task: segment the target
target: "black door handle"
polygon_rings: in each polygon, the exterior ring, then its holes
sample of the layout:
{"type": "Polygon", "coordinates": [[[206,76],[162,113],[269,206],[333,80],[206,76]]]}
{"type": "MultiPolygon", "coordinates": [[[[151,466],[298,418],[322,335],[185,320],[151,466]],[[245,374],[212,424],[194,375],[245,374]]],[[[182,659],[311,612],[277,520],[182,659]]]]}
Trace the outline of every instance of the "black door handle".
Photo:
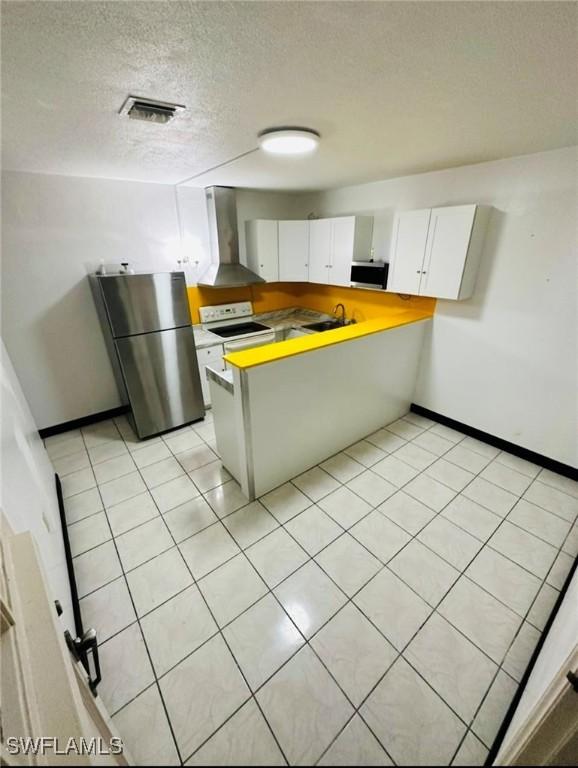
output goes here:
{"type": "Polygon", "coordinates": [[[95,628],[90,628],[80,637],[72,638],[70,632],[65,631],[65,637],[68,647],[75,659],[81,663],[85,669],[88,676],[88,683],[92,692],[96,697],[96,691],[98,684],[102,681],[98,649],[97,634],[95,628]],[[94,678],[91,674],[89,659],[89,654],[92,655],[92,659],[94,671],[94,678]]]}

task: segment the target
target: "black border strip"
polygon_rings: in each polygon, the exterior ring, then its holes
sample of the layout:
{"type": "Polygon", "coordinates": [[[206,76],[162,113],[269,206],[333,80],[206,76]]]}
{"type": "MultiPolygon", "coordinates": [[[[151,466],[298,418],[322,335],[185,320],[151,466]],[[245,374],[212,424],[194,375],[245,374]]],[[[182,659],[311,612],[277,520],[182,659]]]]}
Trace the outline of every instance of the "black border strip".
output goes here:
{"type": "MultiPolygon", "coordinates": [[[[481,441],[574,480],[578,480],[578,469],[507,441],[416,404],[412,403],[410,409],[417,414],[424,416],[481,441]]],[[[518,687],[502,722],[484,765],[488,767],[493,766],[538,658],[564,599],[574,575],[578,570],[578,557],[576,557],[542,632],[518,687]]]]}
{"type": "Polygon", "coordinates": [[[70,586],[72,605],[76,636],[83,637],[83,627],[80,608],[77,585],[75,576],[72,556],[67,528],[61,482],[58,473],[55,473],[55,481],[57,497],[60,515],[61,526],[65,552],[66,562],[70,586]]]}
{"type": "Polygon", "coordinates": [[[124,415],[130,411],[129,406],[125,405],[79,418],[53,426],[44,428],[39,430],[39,435],[43,440],[49,437],[86,426],[95,423],[124,415]]]}
{"type": "Polygon", "coordinates": [[[578,481],[578,469],[543,455],[517,445],[446,416],[442,415],[416,404],[412,403],[409,409],[417,414],[427,417],[444,425],[457,430],[495,447],[512,454],[576,481],[578,481]]]}
{"type": "Polygon", "coordinates": [[[548,619],[532,655],[512,701],[509,707],[484,764],[486,766],[492,766],[498,754],[520,701],[541,651],[574,576],[578,568],[578,557],[576,557],[556,602],[548,619]]]}

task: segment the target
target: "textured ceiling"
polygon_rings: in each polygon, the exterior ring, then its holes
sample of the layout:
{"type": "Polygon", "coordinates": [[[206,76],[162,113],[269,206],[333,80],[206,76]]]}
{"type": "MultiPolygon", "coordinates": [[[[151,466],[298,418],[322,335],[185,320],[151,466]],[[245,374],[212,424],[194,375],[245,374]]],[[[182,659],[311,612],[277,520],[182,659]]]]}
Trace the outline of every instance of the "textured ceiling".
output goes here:
{"type": "Polygon", "coordinates": [[[279,160],[257,152],[196,179],[194,185],[222,184],[279,189],[318,189],[533,152],[576,143],[577,53],[577,3],[567,2],[137,2],[2,2],[3,165],[6,169],[175,183],[252,149],[259,129],[282,124],[302,124],[319,130],[323,136],[320,151],[308,159],[279,160]],[[167,127],[120,119],[117,112],[128,93],[184,103],[188,110],[167,127]]]}

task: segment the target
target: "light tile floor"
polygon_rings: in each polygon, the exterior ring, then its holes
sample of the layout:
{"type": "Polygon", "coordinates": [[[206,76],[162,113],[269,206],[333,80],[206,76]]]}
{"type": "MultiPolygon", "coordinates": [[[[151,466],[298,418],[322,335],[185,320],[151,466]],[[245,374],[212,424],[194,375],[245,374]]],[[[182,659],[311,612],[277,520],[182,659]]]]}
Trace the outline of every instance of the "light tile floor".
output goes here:
{"type": "Polygon", "coordinates": [[[48,439],[45,444],[61,477],[84,623],[98,628],[103,679],[99,692],[138,764],[247,765],[307,764],[334,765],[482,764],[578,549],[578,484],[422,417],[410,413],[249,505],[218,459],[210,413],[204,422],[140,444],[123,418],[48,439]]]}

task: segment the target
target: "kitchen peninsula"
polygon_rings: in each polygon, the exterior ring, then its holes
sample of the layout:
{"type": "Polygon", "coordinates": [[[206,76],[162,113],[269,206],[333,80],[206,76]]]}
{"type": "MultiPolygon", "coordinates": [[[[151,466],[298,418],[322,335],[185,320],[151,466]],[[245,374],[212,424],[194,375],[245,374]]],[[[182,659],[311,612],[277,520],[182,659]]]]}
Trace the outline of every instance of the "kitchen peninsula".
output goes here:
{"type": "Polygon", "coordinates": [[[208,369],[213,404],[216,438],[223,464],[237,480],[246,496],[251,499],[263,494],[364,437],[407,412],[414,390],[425,329],[433,313],[423,309],[392,309],[381,317],[321,333],[311,334],[227,355],[228,370],[221,372],[208,369]]]}

